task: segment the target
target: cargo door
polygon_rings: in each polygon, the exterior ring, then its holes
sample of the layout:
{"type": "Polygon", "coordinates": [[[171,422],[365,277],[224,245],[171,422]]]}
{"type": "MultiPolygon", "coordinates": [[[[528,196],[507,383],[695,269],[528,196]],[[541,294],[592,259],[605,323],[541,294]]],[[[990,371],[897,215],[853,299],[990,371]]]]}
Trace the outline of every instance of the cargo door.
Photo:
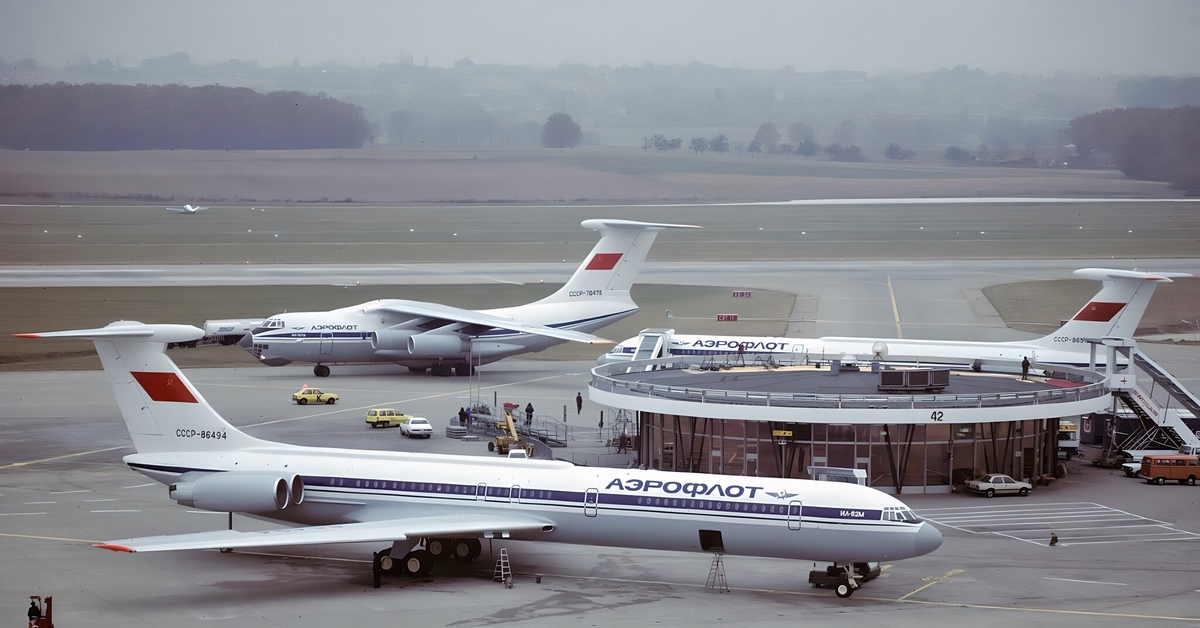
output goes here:
{"type": "Polygon", "coordinates": [[[333,345],[333,332],[321,332],[319,353],[322,355],[328,355],[332,353],[333,345]]]}

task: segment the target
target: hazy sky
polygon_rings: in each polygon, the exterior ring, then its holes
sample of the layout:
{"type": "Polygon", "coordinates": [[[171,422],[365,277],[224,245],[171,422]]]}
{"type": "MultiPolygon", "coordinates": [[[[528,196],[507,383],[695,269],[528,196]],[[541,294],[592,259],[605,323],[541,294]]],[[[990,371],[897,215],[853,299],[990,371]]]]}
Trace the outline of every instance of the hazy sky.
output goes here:
{"type": "Polygon", "coordinates": [[[729,67],[811,70],[923,71],[963,64],[983,70],[1046,74],[1061,70],[1164,75],[1200,75],[1200,0],[600,0],[430,0],[0,0],[0,57],[12,62],[29,56],[54,67],[88,56],[135,66],[143,59],[186,51],[198,64],[254,58],[264,65],[334,61],[373,65],[412,56],[416,63],[447,66],[464,57],[479,63],[555,66],[565,62],[617,65],[704,63],[729,67]]]}

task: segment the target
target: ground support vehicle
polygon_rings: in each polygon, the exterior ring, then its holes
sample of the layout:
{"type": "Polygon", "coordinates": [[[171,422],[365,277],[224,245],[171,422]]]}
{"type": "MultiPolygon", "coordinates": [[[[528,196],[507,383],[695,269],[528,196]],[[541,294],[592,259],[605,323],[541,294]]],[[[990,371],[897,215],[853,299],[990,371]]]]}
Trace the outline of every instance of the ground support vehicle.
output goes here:
{"type": "Polygon", "coordinates": [[[502,432],[494,437],[492,441],[488,443],[488,450],[496,452],[500,455],[507,456],[511,448],[516,447],[522,449],[526,452],[527,457],[534,457],[534,445],[521,439],[512,417],[512,412],[518,405],[505,403],[504,408],[504,418],[497,423],[502,432]]]}
{"type": "Polygon", "coordinates": [[[1187,455],[1173,454],[1169,455],[1147,455],[1142,458],[1141,469],[1137,475],[1148,482],[1159,485],[1165,484],[1167,480],[1175,480],[1180,484],[1195,485],[1197,479],[1200,475],[1200,457],[1187,455]]]}

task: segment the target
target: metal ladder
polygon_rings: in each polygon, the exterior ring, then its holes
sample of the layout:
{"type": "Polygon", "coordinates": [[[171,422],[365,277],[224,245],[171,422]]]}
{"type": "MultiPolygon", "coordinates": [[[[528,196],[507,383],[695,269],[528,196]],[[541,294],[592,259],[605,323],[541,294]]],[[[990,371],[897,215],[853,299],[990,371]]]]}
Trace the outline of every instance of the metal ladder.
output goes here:
{"type": "Polygon", "coordinates": [[[501,548],[494,572],[493,580],[497,582],[502,582],[506,588],[512,588],[513,584],[512,579],[512,572],[508,554],[506,548],[501,548]]]}
{"type": "Polygon", "coordinates": [[[730,592],[727,582],[723,562],[723,553],[719,552],[714,554],[714,558],[706,584],[706,590],[711,591],[715,590],[721,593],[725,593],[730,592]]]}

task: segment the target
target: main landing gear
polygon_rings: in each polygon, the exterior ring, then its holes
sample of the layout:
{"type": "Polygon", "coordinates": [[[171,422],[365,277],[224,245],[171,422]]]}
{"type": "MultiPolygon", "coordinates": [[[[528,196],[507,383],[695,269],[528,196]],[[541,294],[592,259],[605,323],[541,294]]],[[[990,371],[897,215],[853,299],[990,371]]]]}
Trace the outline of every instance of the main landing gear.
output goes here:
{"type": "Polygon", "coordinates": [[[478,558],[482,551],[481,541],[477,538],[456,539],[444,538],[425,538],[423,548],[415,549],[416,544],[408,545],[400,542],[375,554],[373,571],[393,575],[403,574],[413,578],[427,578],[432,572],[436,561],[451,559],[471,562],[478,558]],[[408,550],[399,561],[393,557],[393,550],[400,552],[408,550]]]}
{"type": "Polygon", "coordinates": [[[330,367],[320,364],[314,366],[313,371],[314,375],[318,377],[327,377],[330,373],[330,367]]]}
{"type": "Polygon", "coordinates": [[[430,367],[431,375],[441,377],[448,377],[452,375],[463,376],[469,376],[473,374],[474,370],[472,366],[465,362],[450,363],[444,362],[437,362],[430,367]]]}
{"type": "Polygon", "coordinates": [[[824,587],[833,588],[839,598],[848,598],[863,584],[877,577],[880,573],[880,569],[876,563],[854,563],[847,565],[832,565],[823,570],[810,570],[809,581],[815,588],[824,587]]]}

